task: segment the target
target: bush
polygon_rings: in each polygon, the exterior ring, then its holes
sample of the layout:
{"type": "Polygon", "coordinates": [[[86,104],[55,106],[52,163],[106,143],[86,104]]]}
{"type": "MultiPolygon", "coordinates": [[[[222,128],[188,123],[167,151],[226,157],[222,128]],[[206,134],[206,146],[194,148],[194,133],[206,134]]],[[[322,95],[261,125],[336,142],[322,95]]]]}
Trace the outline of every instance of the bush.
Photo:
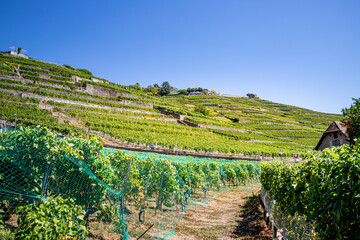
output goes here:
{"type": "Polygon", "coordinates": [[[18,219],[19,228],[16,234],[16,239],[65,239],[84,238],[88,235],[88,231],[86,228],[86,221],[83,219],[85,214],[81,207],[82,206],[75,205],[75,199],[64,199],[59,196],[58,197],[46,199],[39,205],[35,203],[17,208],[21,216],[18,219]]]}
{"type": "Polygon", "coordinates": [[[231,120],[235,123],[237,123],[241,120],[238,118],[234,118],[231,120]]]}
{"type": "Polygon", "coordinates": [[[76,69],[70,66],[71,65],[64,64],[63,66],[69,69],[74,70],[76,69]]]}
{"type": "Polygon", "coordinates": [[[209,116],[210,114],[210,110],[204,106],[200,105],[202,106],[199,106],[195,109],[196,111],[201,113],[206,116],[209,116]]]}
{"type": "Polygon", "coordinates": [[[188,91],[184,89],[182,89],[177,92],[180,96],[180,94],[183,95],[188,95],[188,91]]]}
{"type": "Polygon", "coordinates": [[[360,137],[360,98],[358,99],[353,98],[354,102],[354,104],[348,109],[346,108],[342,110],[344,117],[345,118],[343,122],[344,122],[347,128],[347,133],[351,144],[354,144],[355,140],[355,139],[360,137]]]}
{"type": "Polygon", "coordinates": [[[276,202],[283,213],[293,216],[298,215],[306,217],[307,221],[316,223],[315,230],[319,235],[321,239],[357,239],[360,234],[360,219],[359,215],[360,207],[360,183],[359,179],[360,169],[360,141],[357,141],[352,147],[345,145],[325,149],[324,151],[308,153],[305,160],[297,164],[287,163],[278,161],[270,162],[262,162],[261,169],[261,182],[264,189],[269,192],[276,202]]]}
{"type": "Polygon", "coordinates": [[[90,76],[94,76],[93,75],[89,70],[83,69],[76,69],[76,71],[78,71],[90,76]]]}

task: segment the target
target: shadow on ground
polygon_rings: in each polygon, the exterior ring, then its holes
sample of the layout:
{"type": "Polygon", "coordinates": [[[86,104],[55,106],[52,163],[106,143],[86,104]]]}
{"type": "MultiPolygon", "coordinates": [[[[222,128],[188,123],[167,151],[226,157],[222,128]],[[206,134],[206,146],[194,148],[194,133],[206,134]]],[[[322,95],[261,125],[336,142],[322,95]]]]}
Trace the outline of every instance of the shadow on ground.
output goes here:
{"type": "Polygon", "coordinates": [[[232,237],[238,239],[248,239],[246,240],[255,239],[272,239],[272,235],[271,231],[267,227],[265,221],[263,218],[263,211],[260,204],[259,195],[254,195],[246,197],[245,202],[240,208],[241,210],[238,216],[237,225],[232,234],[232,237]]]}

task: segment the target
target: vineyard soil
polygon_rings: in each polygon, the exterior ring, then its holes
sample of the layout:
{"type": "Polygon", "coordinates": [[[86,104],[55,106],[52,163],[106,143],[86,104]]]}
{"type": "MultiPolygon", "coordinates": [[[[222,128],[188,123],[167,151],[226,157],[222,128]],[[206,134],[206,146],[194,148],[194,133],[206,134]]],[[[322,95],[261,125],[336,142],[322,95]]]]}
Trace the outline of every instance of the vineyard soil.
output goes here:
{"type": "Polygon", "coordinates": [[[216,200],[210,201],[207,205],[194,208],[186,211],[183,220],[175,226],[175,232],[176,234],[167,238],[168,240],[193,239],[225,239],[271,239],[271,232],[266,227],[265,223],[260,217],[260,220],[257,216],[261,217],[261,208],[259,202],[255,196],[258,196],[260,190],[260,186],[255,186],[248,189],[244,188],[240,188],[225,192],[219,196],[216,200]]]}

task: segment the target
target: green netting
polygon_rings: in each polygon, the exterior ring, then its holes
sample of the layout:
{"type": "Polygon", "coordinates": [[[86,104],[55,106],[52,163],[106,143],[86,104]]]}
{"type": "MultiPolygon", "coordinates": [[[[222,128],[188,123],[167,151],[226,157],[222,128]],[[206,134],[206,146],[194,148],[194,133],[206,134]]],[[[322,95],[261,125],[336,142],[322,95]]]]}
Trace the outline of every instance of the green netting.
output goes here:
{"type": "Polygon", "coordinates": [[[3,127],[1,128],[0,129],[0,133],[2,133],[15,130],[15,128],[7,128],[3,127]]]}
{"type": "Polygon", "coordinates": [[[96,139],[59,138],[44,127],[43,129],[24,129],[0,134],[0,213],[0,237],[20,239],[29,224],[26,220],[46,205],[51,216],[49,222],[34,230],[42,234],[46,231],[54,231],[51,226],[59,221],[65,221],[64,232],[72,238],[83,239],[86,231],[81,227],[83,218],[87,221],[86,229],[90,231],[89,238],[95,238],[100,236],[105,239],[135,239],[145,232],[142,239],[161,239],[173,234],[173,227],[182,217],[185,210],[199,205],[203,205],[223,192],[237,186],[243,186],[252,181],[257,181],[259,173],[259,166],[257,162],[248,162],[193,158],[189,157],[164,156],[139,153],[132,153],[110,149],[104,149],[100,141],[96,139]],[[69,209],[80,205],[84,212],[82,216],[67,218],[66,214],[57,214],[58,204],[54,208],[52,216],[48,201],[59,198],[66,200],[62,204],[67,204],[69,209]],[[73,225],[67,223],[74,220],[76,230],[73,225]],[[73,235],[78,230],[81,234],[73,235]]]}
{"type": "Polygon", "coordinates": [[[260,197],[265,208],[269,215],[269,217],[272,223],[281,234],[282,235],[282,239],[287,240],[315,240],[320,239],[318,235],[315,231],[315,225],[307,221],[306,217],[301,215],[297,214],[292,215],[284,213],[281,208],[272,197],[271,195],[262,188],[260,192],[260,197]]]}

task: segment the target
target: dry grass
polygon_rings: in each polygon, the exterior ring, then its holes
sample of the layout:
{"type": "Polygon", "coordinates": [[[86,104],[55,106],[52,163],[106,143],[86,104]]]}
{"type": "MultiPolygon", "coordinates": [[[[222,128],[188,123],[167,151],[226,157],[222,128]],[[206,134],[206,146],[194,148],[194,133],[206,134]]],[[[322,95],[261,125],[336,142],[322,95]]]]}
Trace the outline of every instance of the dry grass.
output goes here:
{"type": "Polygon", "coordinates": [[[271,238],[270,232],[266,230],[265,222],[257,217],[261,216],[261,211],[259,203],[256,201],[260,188],[258,185],[251,188],[238,188],[221,194],[216,200],[210,201],[207,205],[194,208],[186,211],[183,220],[175,226],[175,232],[176,234],[167,238],[168,240],[189,239],[189,240],[196,239],[266,239],[271,238]],[[265,238],[256,238],[260,235],[265,238]],[[250,215],[254,214],[255,218],[250,215]]]}

